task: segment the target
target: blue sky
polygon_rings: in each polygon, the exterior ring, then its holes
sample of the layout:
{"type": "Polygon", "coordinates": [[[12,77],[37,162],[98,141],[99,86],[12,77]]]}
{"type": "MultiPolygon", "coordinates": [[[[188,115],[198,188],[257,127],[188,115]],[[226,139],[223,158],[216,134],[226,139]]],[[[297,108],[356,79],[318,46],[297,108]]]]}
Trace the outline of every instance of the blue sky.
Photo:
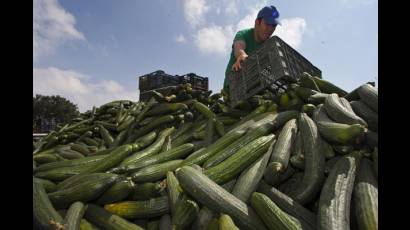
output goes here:
{"type": "Polygon", "coordinates": [[[321,70],[324,78],[349,91],[368,81],[378,81],[378,6],[376,0],[278,0],[274,1],[260,0],[152,0],[148,1],[126,0],[33,0],[33,94],[54,95],[58,94],[67,98],[79,106],[81,112],[88,110],[94,105],[98,106],[111,100],[122,99],[138,100],[138,76],[160,69],[173,75],[193,72],[210,79],[209,88],[215,92],[219,92],[223,85],[224,73],[230,52],[233,37],[239,29],[252,27],[258,10],[265,5],[275,5],[279,10],[282,24],[274,33],[291,45],[321,70]]]}

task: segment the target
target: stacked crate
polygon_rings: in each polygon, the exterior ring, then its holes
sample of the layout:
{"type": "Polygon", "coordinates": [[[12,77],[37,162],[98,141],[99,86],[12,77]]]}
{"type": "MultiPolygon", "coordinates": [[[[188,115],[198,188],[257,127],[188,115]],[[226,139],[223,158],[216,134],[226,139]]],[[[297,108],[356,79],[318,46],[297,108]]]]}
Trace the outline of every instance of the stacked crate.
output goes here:
{"type": "Polygon", "coordinates": [[[247,99],[266,89],[271,91],[276,94],[279,94],[286,90],[288,84],[296,81],[304,71],[314,76],[321,77],[321,71],[299,53],[277,36],[273,36],[260,47],[251,54],[248,57],[244,62],[240,71],[236,72],[232,71],[228,76],[229,83],[230,103],[233,108],[242,100],[247,99]]]}
{"type": "Polygon", "coordinates": [[[173,76],[173,75],[168,74],[161,70],[156,71],[139,77],[140,101],[148,101],[152,94],[153,90],[166,95],[171,88],[180,84],[190,83],[192,88],[196,90],[208,91],[208,78],[199,76],[194,73],[189,73],[181,76],[177,75],[173,76]]]}

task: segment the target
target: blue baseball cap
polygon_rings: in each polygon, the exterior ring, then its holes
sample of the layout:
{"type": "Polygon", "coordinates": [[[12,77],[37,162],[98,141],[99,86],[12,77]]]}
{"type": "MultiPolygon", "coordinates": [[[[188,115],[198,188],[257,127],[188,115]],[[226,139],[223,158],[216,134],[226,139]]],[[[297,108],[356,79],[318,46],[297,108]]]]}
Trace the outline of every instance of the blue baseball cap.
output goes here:
{"type": "Polygon", "coordinates": [[[264,7],[258,12],[257,19],[263,18],[266,23],[272,25],[281,25],[279,21],[277,20],[279,17],[279,13],[275,7],[271,5],[272,6],[266,6],[264,7]]]}

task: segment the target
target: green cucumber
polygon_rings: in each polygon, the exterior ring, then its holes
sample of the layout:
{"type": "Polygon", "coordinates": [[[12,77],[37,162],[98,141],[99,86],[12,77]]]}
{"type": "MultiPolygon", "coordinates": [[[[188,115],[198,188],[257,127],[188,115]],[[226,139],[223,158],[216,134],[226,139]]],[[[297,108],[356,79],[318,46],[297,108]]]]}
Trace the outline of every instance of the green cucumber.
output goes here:
{"type": "Polygon", "coordinates": [[[36,163],[41,164],[50,163],[59,161],[59,159],[56,154],[46,153],[40,153],[33,156],[33,159],[36,163]]]}
{"type": "Polygon", "coordinates": [[[304,155],[302,154],[298,154],[300,155],[295,155],[291,157],[289,161],[290,161],[291,165],[295,168],[300,170],[304,170],[305,168],[305,162],[304,155]]]}
{"type": "Polygon", "coordinates": [[[161,191],[162,193],[163,187],[158,183],[154,183],[148,182],[146,183],[140,184],[136,184],[134,189],[127,200],[138,201],[148,200],[152,198],[155,198],[161,196],[161,191]]]}
{"type": "Polygon", "coordinates": [[[179,159],[183,158],[191,152],[193,151],[194,145],[190,143],[187,143],[164,152],[158,154],[153,156],[149,156],[142,158],[138,161],[134,163],[124,166],[125,173],[126,172],[134,172],[142,168],[152,165],[162,163],[167,161],[179,159]]]}
{"type": "Polygon", "coordinates": [[[223,149],[227,146],[232,143],[246,133],[244,131],[239,130],[234,132],[229,132],[222,137],[220,138],[212,144],[206,147],[206,149],[202,151],[200,156],[188,158],[184,160],[183,165],[187,165],[196,164],[201,165],[207,160],[215,154],[223,149]]]}
{"type": "Polygon", "coordinates": [[[360,86],[357,91],[360,98],[360,100],[361,100],[375,112],[377,113],[378,111],[378,90],[374,87],[369,84],[365,84],[361,86],[360,86]]]}
{"type": "Polygon", "coordinates": [[[295,141],[296,136],[297,132],[297,128],[296,119],[291,119],[286,123],[282,129],[274,146],[273,147],[273,151],[267,167],[264,174],[265,181],[272,185],[279,183],[280,176],[287,168],[291,154],[292,150],[292,146],[295,141]]]}
{"type": "Polygon", "coordinates": [[[363,159],[360,163],[360,165],[357,177],[355,180],[355,184],[353,194],[353,199],[356,217],[358,224],[360,230],[371,229],[378,229],[378,189],[377,180],[373,172],[372,167],[372,162],[367,159],[363,159]]]}
{"type": "Polygon", "coordinates": [[[318,122],[317,127],[321,136],[327,141],[333,144],[342,145],[354,144],[362,140],[365,134],[365,129],[362,125],[358,124],[354,124],[352,125],[333,122],[318,122]]]}
{"type": "Polygon", "coordinates": [[[308,88],[316,91],[321,92],[321,91],[315,81],[314,81],[312,76],[306,72],[304,72],[300,77],[298,81],[299,81],[299,85],[302,87],[308,88]]]}
{"type": "Polygon", "coordinates": [[[330,94],[324,93],[318,93],[320,92],[316,93],[310,96],[309,97],[307,101],[309,103],[314,105],[318,105],[324,103],[326,99],[329,95],[330,94]]]}
{"type": "Polygon", "coordinates": [[[353,187],[357,169],[360,161],[360,155],[355,151],[354,153],[344,156],[338,160],[335,166],[333,167],[324,184],[320,194],[317,224],[317,229],[346,229],[350,225],[349,220],[350,206],[353,187]]]}
{"type": "Polygon", "coordinates": [[[265,226],[259,218],[256,213],[243,202],[231,194],[199,171],[189,166],[184,166],[177,170],[176,173],[177,178],[184,190],[196,200],[207,206],[208,208],[217,213],[221,212],[227,214],[232,217],[236,224],[242,229],[255,229],[266,230],[265,226]]]}
{"type": "Polygon", "coordinates": [[[259,126],[257,126],[253,127],[248,130],[245,135],[244,135],[232,143],[222,150],[218,152],[208,159],[208,160],[204,162],[203,167],[206,169],[214,166],[220,163],[226,159],[231,156],[240,149],[250,142],[264,135],[267,135],[271,130],[272,132],[273,124],[271,123],[266,123],[259,126]]]}
{"type": "Polygon", "coordinates": [[[36,226],[42,229],[50,230],[54,230],[56,228],[50,223],[62,223],[63,221],[62,217],[58,213],[53,206],[48,197],[45,190],[40,182],[33,177],[33,218],[36,226]]]}
{"type": "Polygon", "coordinates": [[[118,125],[117,123],[113,123],[102,121],[94,121],[94,124],[99,125],[100,125],[106,129],[108,132],[108,130],[115,131],[117,130],[118,125]]]}
{"type": "Polygon", "coordinates": [[[254,140],[248,144],[231,156],[219,164],[206,170],[205,170],[204,174],[208,176],[212,180],[219,184],[222,184],[231,180],[236,176],[243,170],[250,165],[266,152],[271,144],[275,137],[274,133],[269,135],[260,137],[254,140]]]}
{"type": "Polygon", "coordinates": [[[258,184],[262,178],[263,174],[272,152],[272,144],[267,152],[263,155],[256,161],[242,172],[238,178],[233,188],[231,193],[243,202],[247,203],[250,198],[252,193],[257,189],[258,184]]]}
{"type": "Polygon", "coordinates": [[[258,126],[265,123],[273,123],[273,128],[274,130],[281,127],[281,126],[289,120],[293,118],[297,117],[297,111],[286,111],[284,112],[279,112],[281,113],[273,112],[269,112],[258,114],[253,115],[255,116],[249,116],[249,115],[245,117],[239,122],[232,126],[228,132],[228,133],[232,132],[247,130],[251,127],[258,126]]]}
{"type": "Polygon", "coordinates": [[[334,93],[341,97],[345,96],[347,93],[346,91],[333,84],[330,82],[320,78],[313,76],[312,78],[319,88],[323,93],[327,93],[329,94],[334,93]]]}
{"type": "Polygon", "coordinates": [[[312,104],[304,104],[301,109],[301,111],[309,115],[310,116],[312,116],[313,112],[316,108],[316,106],[312,104]]]}
{"type": "Polygon", "coordinates": [[[84,139],[83,139],[86,144],[92,146],[97,146],[97,147],[101,144],[99,143],[94,139],[89,137],[84,137],[84,139]]]}
{"type": "Polygon", "coordinates": [[[362,126],[367,127],[367,123],[361,118],[344,107],[342,103],[341,103],[337,94],[330,94],[326,99],[323,106],[330,118],[334,120],[339,123],[347,124],[351,125],[356,124],[364,125],[362,126]]]}
{"type": "Polygon", "coordinates": [[[226,214],[222,214],[219,218],[218,220],[219,226],[219,230],[239,230],[239,229],[235,224],[230,216],[226,214]]]}
{"type": "Polygon", "coordinates": [[[193,103],[193,107],[205,117],[208,119],[211,119],[215,117],[215,115],[207,106],[200,102],[195,100],[193,103]]]}
{"type": "Polygon", "coordinates": [[[80,166],[66,167],[53,169],[45,171],[37,172],[33,175],[36,177],[53,181],[54,182],[59,182],[71,177],[79,174],[84,171],[84,167],[88,165],[78,165],[80,166]]]}
{"type": "Polygon", "coordinates": [[[180,196],[182,191],[181,191],[179,183],[177,179],[172,171],[168,171],[166,175],[166,186],[168,193],[170,206],[171,214],[173,215],[175,212],[176,205],[177,201],[180,196]]]}
{"type": "Polygon", "coordinates": [[[133,181],[137,183],[148,182],[154,182],[163,179],[168,171],[173,171],[180,166],[183,160],[171,160],[166,162],[165,162],[148,166],[141,169],[135,172],[130,175],[133,181]]]}
{"type": "Polygon", "coordinates": [[[86,211],[84,215],[86,220],[87,220],[94,224],[103,229],[128,230],[144,230],[144,229],[118,216],[112,214],[100,207],[96,205],[92,204],[88,204],[86,208],[86,211]]]}
{"type": "Polygon", "coordinates": [[[314,111],[313,110],[312,118],[316,123],[321,122],[334,122],[334,121],[330,119],[325,110],[323,106],[323,104],[319,104],[321,105],[318,105],[314,111]]]}
{"type": "Polygon", "coordinates": [[[93,173],[91,174],[79,174],[68,178],[64,180],[57,184],[57,190],[61,190],[69,188],[81,183],[92,180],[95,180],[99,178],[104,178],[108,175],[105,173],[93,173]]]}
{"type": "Polygon", "coordinates": [[[155,142],[145,149],[138,152],[134,153],[130,156],[126,158],[121,162],[120,167],[125,166],[134,162],[135,162],[144,157],[150,156],[154,155],[158,153],[165,142],[166,137],[170,135],[176,129],[173,127],[169,128],[167,128],[160,132],[156,141],[155,142]]]}
{"type": "Polygon", "coordinates": [[[204,140],[205,144],[208,145],[212,144],[214,139],[215,128],[214,121],[213,119],[209,119],[207,122],[206,129],[206,134],[204,140]]]}
{"type": "Polygon", "coordinates": [[[138,147],[136,151],[146,147],[152,144],[155,140],[157,136],[157,132],[153,131],[141,137],[136,140],[135,139],[135,143],[138,147]]]}
{"type": "Polygon", "coordinates": [[[316,223],[316,215],[285,194],[279,191],[278,189],[267,184],[263,180],[259,184],[257,191],[267,196],[281,209],[285,212],[297,219],[302,223],[302,226],[306,226],[306,229],[315,229],[316,223]]]}
{"type": "Polygon", "coordinates": [[[295,91],[298,96],[305,102],[308,102],[308,98],[313,95],[320,92],[317,91],[309,88],[299,86],[295,88],[295,91]]]}
{"type": "Polygon", "coordinates": [[[122,130],[115,138],[111,145],[108,147],[113,148],[115,148],[123,144],[126,139],[128,135],[128,131],[126,130],[122,130]]]}
{"type": "Polygon", "coordinates": [[[64,150],[57,150],[57,154],[58,154],[62,157],[68,160],[78,159],[80,158],[84,158],[84,155],[77,151],[75,151],[70,149],[66,149],[64,150]]]}
{"type": "Polygon", "coordinates": [[[114,183],[118,176],[114,174],[108,174],[103,178],[98,178],[94,180],[90,180],[65,189],[59,190],[55,192],[48,194],[50,200],[55,207],[59,207],[63,208],[67,207],[71,204],[76,201],[88,202],[97,198],[107,189],[114,183]]]}
{"type": "Polygon", "coordinates": [[[46,192],[47,193],[53,192],[57,190],[57,185],[51,181],[45,179],[39,178],[34,177],[33,180],[35,180],[42,184],[42,185],[46,192]]]}
{"type": "Polygon", "coordinates": [[[360,101],[351,101],[350,103],[353,109],[356,114],[364,119],[367,123],[369,127],[369,129],[377,132],[378,130],[378,114],[369,108],[366,104],[359,100],[360,101]]]}
{"type": "Polygon", "coordinates": [[[297,155],[303,155],[303,145],[300,133],[300,132],[301,131],[297,132],[295,139],[295,141],[292,153],[291,154],[292,156],[297,155]]]}
{"type": "Polygon", "coordinates": [[[87,156],[90,155],[90,151],[86,146],[86,145],[79,144],[77,143],[73,143],[71,146],[71,148],[72,150],[80,152],[82,154],[87,156]]]}
{"type": "Polygon", "coordinates": [[[166,115],[159,117],[147,125],[140,128],[133,134],[132,133],[132,137],[136,139],[137,138],[142,136],[148,133],[158,127],[162,125],[171,123],[171,122],[175,121],[175,117],[172,115],[166,115]]]}
{"type": "Polygon", "coordinates": [[[196,218],[198,215],[199,211],[199,207],[197,203],[189,196],[186,193],[182,193],[182,197],[177,201],[174,214],[172,216],[172,222],[176,229],[185,229],[192,224],[192,223],[196,218]]]}
{"type": "Polygon", "coordinates": [[[117,131],[121,132],[122,131],[126,129],[134,122],[136,118],[133,116],[129,115],[120,123],[119,124],[118,128],[117,126],[117,131]]]}
{"type": "Polygon", "coordinates": [[[150,116],[162,115],[166,114],[170,114],[179,110],[184,110],[188,109],[188,106],[182,103],[159,103],[146,112],[145,116],[149,117],[150,116]]]}
{"type": "Polygon", "coordinates": [[[302,113],[299,118],[299,124],[298,124],[303,142],[305,161],[305,167],[303,179],[299,186],[295,190],[291,192],[290,196],[298,202],[303,205],[313,200],[315,196],[319,193],[324,179],[324,171],[325,157],[321,151],[320,144],[320,139],[318,131],[316,126],[313,120],[306,114],[302,113]]]}
{"type": "Polygon", "coordinates": [[[283,211],[268,197],[262,193],[254,192],[252,196],[251,202],[252,206],[268,228],[271,230],[299,230],[304,229],[301,222],[297,219],[283,211]]]}
{"type": "Polygon", "coordinates": [[[150,200],[142,201],[124,201],[105,205],[104,208],[111,213],[127,219],[144,218],[158,217],[163,215],[169,213],[169,205],[167,196],[162,196],[157,198],[151,198],[150,200]]]}
{"type": "Polygon", "coordinates": [[[76,230],[80,229],[80,223],[85,211],[85,207],[83,203],[78,201],[71,204],[65,216],[64,221],[64,229],[67,230],[76,230]]]}
{"type": "Polygon", "coordinates": [[[80,222],[80,224],[79,229],[82,230],[101,230],[98,228],[93,224],[88,221],[84,218],[82,218],[80,222]]]}
{"type": "Polygon", "coordinates": [[[178,137],[188,131],[193,127],[193,122],[185,122],[183,123],[182,124],[178,129],[172,134],[171,135],[172,140],[176,139],[178,137]]]}
{"type": "Polygon", "coordinates": [[[326,160],[330,159],[334,157],[335,157],[336,154],[335,153],[332,146],[328,143],[325,140],[321,139],[321,148],[326,160]]]}
{"type": "Polygon", "coordinates": [[[102,160],[92,164],[87,167],[82,173],[88,173],[103,172],[108,170],[116,166],[126,158],[132,150],[132,145],[123,145],[116,148],[112,150],[112,152],[103,159],[102,160]]]}
{"type": "Polygon", "coordinates": [[[129,196],[129,195],[134,189],[134,183],[130,180],[120,180],[116,182],[100,196],[96,202],[96,204],[103,205],[105,204],[117,202],[122,200],[129,196]]]}

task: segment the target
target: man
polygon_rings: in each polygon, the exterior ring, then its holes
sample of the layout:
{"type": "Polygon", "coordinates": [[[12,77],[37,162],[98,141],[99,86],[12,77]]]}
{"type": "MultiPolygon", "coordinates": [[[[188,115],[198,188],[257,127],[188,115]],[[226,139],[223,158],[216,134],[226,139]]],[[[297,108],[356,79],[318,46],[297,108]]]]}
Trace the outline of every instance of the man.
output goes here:
{"type": "Polygon", "coordinates": [[[224,91],[228,94],[228,89],[229,83],[227,77],[230,71],[237,71],[241,69],[241,64],[248,56],[248,54],[255,50],[267,40],[268,40],[275,30],[277,25],[281,23],[278,22],[279,13],[274,6],[264,6],[259,12],[255,21],[254,28],[250,28],[242,30],[236,33],[232,47],[232,50],[225,74],[224,87],[224,91]]]}

